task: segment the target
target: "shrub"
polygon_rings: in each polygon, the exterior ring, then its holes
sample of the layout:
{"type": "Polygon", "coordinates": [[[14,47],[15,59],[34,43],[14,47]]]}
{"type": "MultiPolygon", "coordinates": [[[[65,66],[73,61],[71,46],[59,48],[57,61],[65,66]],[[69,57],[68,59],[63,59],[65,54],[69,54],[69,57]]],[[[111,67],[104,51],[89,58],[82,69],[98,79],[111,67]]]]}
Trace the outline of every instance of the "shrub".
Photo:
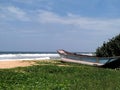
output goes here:
{"type": "Polygon", "coordinates": [[[120,34],[116,36],[109,40],[108,42],[104,42],[102,46],[97,48],[96,51],[96,56],[101,57],[105,57],[118,56],[120,55],[120,34]]]}

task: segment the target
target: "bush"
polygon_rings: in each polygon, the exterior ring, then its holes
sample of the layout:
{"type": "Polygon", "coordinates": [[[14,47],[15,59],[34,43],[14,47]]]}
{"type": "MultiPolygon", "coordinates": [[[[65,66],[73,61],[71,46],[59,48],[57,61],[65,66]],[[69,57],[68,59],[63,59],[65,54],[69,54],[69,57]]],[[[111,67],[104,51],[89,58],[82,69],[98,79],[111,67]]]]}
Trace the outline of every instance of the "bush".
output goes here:
{"type": "Polygon", "coordinates": [[[118,35],[115,37],[114,37],[107,42],[104,42],[102,46],[97,48],[96,51],[96,56],[101,57],[106,57],[119,56],[120,54],[120,34],[118,35]]]}

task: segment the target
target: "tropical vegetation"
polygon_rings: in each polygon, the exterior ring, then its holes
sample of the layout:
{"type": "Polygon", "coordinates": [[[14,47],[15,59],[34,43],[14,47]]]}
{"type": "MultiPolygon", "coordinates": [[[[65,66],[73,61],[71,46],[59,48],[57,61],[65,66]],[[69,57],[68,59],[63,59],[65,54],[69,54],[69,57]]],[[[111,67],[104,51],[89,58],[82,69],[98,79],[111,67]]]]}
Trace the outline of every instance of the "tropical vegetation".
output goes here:
{"type": "Polygon", "coordinates": [[[107,42],[104,42],[102,46],[97,48],[96,51],[96,56],[101,57],[109,57],[116,56],[120,56],[120,34],[116,36],[111,39],[107,42]]]}

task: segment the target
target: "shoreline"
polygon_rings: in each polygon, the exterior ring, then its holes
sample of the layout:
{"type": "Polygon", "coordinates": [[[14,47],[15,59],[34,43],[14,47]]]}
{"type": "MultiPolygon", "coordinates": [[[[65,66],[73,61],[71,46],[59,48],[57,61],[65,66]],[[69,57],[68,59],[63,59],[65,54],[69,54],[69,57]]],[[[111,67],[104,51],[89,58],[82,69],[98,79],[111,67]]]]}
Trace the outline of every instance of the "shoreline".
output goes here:
{"type": "Polygon", "coordinates": [[[4,60],[0,60],[0,62],[5,61],[39,61],[48,60],[52,60],[50,59],[8,59],[4,60]]]}

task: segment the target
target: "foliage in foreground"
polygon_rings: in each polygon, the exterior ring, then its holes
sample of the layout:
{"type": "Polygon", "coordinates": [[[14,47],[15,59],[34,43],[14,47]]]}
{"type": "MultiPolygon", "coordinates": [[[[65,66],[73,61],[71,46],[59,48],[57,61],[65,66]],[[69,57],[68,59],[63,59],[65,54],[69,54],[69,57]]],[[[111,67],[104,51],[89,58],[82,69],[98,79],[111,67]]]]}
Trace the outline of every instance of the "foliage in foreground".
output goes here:
{"type": "Polygon", "coordinates": [[[116,56],[120,56],[120,34],[118,35],[117,36],[112,38],[112,39],[109,40],[109,42],[104,42],[102,46],[97,48],[96,51],[96,55],[100,57],[107,57],[116,56]]]}
{"type": "Polygon", "coordinates": [[[29,67],[19,68],[12,69],[0,70],[0,90],[120,90],[120,76],[119,78],[120,73],[119,70],[106,69],[94,67],[86,66],[78,64],[64,63],[62,63],[58,61],[54,62],[56,63],[41,62],[43,63],[39,62],[38,61],[39,65],[29,67]]]}

